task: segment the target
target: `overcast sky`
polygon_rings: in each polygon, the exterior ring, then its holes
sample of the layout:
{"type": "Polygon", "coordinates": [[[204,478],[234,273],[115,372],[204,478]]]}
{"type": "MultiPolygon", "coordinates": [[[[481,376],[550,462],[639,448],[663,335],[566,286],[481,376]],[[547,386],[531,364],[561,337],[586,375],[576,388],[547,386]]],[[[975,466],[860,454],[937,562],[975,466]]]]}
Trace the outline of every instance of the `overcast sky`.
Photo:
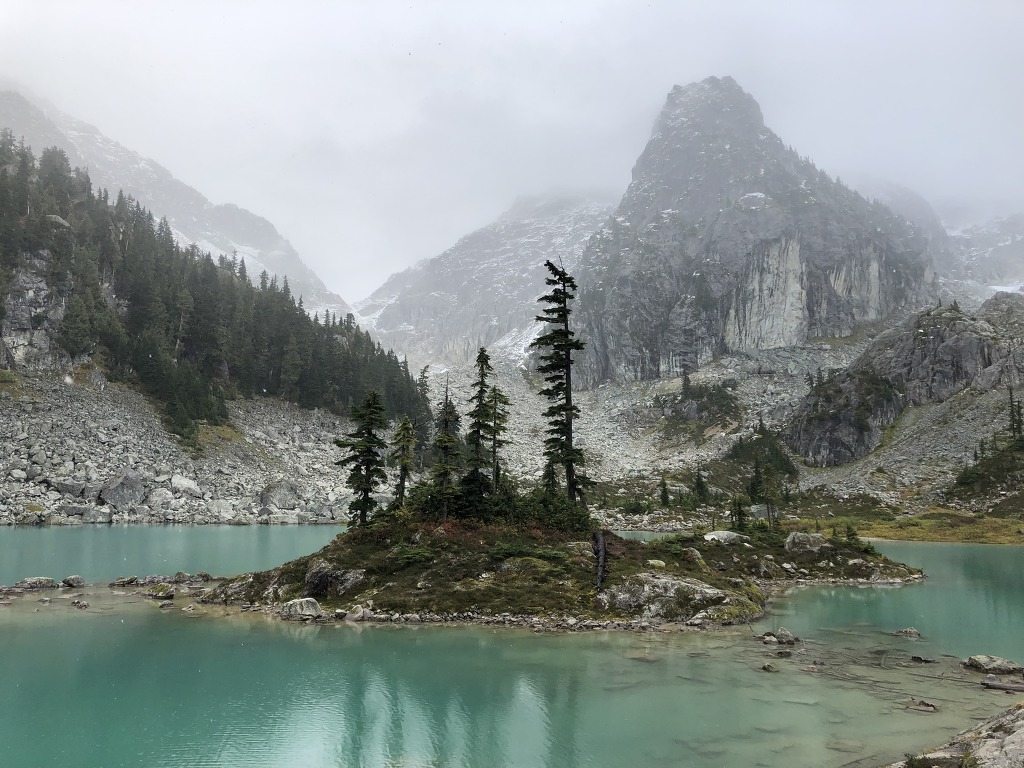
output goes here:
{"type": "Polygon", "coordinates": [[[137,152],[155,159],[216,203],[232,202],[269,218],[329,286],[350,301],[365,297],[391,273],[444,250],[464,234],[494,219],[519,196],[558,190],[591,190],[617,202],[670,87],[711,76],[730,74],[760,102],[767,124],[789,144],[835,176],[874,175],[913,187],[937,203],[1024,210],[1024,3],[1020,0],[809,0],[805,2],[564,1],[300,2],[133,2],[0,0],[0,72],[137,152]]]}

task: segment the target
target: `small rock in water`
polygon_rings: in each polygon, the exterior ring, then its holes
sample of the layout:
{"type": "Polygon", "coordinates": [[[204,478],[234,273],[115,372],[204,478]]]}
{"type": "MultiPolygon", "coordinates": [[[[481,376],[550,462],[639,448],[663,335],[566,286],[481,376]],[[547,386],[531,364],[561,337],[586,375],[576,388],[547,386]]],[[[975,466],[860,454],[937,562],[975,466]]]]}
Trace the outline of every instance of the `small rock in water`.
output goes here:
{"type": "Polygon", "coordinates": [[[70,588],[82,588],[85,584],[84,579],[79,575],[71,575],[62,580],[63,585],[70,588]]]}
{"type": "Polygon", "coordinates": [[[778,670],[770,661],[762,665],[761,670],[768,672],[778,672],[778,670]]]}
{"type": "Polygon", "coordinates": [[[913,627],[908,627],[903,629],[902,629],[895,632],[894,635],[899,637],[916,638],[920,638],[921,636],[920,631],[913,627]]]}
{"type": "Polygon", "coordinates": [[[89,603],[86,602],[79,599],[76,599],[71,602],[71,605],[77,609],[81,609],[83,610],[89,608],[89,603]]]}

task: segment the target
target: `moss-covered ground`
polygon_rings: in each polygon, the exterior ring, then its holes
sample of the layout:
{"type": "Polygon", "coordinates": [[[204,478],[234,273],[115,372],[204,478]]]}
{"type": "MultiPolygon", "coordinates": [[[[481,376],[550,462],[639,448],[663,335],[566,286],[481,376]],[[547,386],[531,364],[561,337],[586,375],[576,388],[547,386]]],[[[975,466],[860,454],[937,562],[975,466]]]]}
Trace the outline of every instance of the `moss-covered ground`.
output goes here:
{"type": "MultiPolygon", "coordinates": [[[[316,598],[324,609],[345,609],[372,601],[374,612],[454,614],[470,612],[483,615],[571,615],[576,617],[630,619],[636,616],[602,606],[596,587],[596,562],[590,534],[575,535],[537,528],[514,528],[451,520],[445,524],[393,520],[342,533],[320,551],[267,571],[241,576],[223,583],[209,599],[267,604],[307,596],[316,598]]],[[[705,541],[702,536],[678,535],[647,543],[623,539],[604,531],[608,565],[604,589],[622,587],[642,572],[697,580],[724,591],[759,611],[766,596],[759,585],[803,579],[864,579],[877,572],[891,578],[908,577],[912,571],[884,559],[862,542],[836,538],[820,555],[799,557],[784,550],[784,533],[756,528],[747,543],[723,544],[705,541]],[[781,563],[793,563],[793,572],[783,571],[781,563]]]]}

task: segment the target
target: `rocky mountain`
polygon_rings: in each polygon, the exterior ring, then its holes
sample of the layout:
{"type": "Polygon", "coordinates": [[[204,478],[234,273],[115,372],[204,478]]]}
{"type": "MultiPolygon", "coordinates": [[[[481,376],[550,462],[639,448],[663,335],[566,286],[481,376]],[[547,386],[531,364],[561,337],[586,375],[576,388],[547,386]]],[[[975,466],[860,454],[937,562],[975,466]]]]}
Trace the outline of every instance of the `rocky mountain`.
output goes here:
{"type": "Polygon", "coordinates": [[[255,282],[262,270],[282,278],[287,276],[292,294],[303,297],[304,305],[309,312],[336,312],[340,318],[352,310],[342,298],[328,290],[322,281],[301,259],[289,242],[264,218],[231,204],[214,205],[199,192],[173,176],[167,169],[112,140],[90,125],[50,108],[42,109],[16,91],[0,91],[0,128],[8,128],[38,153],[51,145],[63,149],[73,166],[87,168],[94,186],[108,189],[113,197],[120,190],[136,199],[158,218],[166,217],[179,243],[186,245],[194,243],[202,250],[229,256],[235,253],[246,260],[248,273],[255,282]]]}
{"type": "MultiPolygon", "coordinates": [[[[941,306],[918,313],[901,326],[877,337],[848,369],[832,379],[818,381],[798,408],[786,435],[790,446],[816,466],[841,464],[865,456],[881,444],[886,428],[895,422],[908,407],[942,403],[968,391],[975,397],[999,388],[1019,387],[1024,375],[1024,295],[1003,292],[986,301],[975,315],[965,313],[956,306],[941,306]]],[[[989,422],[963,413],[947,423],[947,442],[957,442],[954,433],[967,432],[965,424],[989,422]]],[[[973,436],[961,449],[968,455],[975,442],[973,436]]]]}
{"type": "Polygon", "coordinates": [[[980,283],[1015,288],[1024,284],[1024,214],[989,221],[985,224],[972,226],[954,231],[951,238],[953,244],[958,250],[967,276],[980,283]]]}
{"type": "Polygon", "coordinates": [[[719,354],[799,345],[814,337],[846,337],[859,325],[885,318],[899,310],[916,307],[935,296],[935,271],[927,232],[877,202],[870,202],[791,150],[765,125],[758,103],[731,78],[711,78],[671,91],[647,145],[633,169],[633,179],[610,223],[596,234],[584,254],[578,274],[580,332],[590,345],[579,363],[578,381],[587,386],[607,380],[650,379],[694,369],[719,354]]]}
{"type": "Polygon", "coordinates": [[[560,261],[570,271],[575,269],[589,237],[605,222],[611,208],[577,198],[521,199],[498,220],[466,236],[442,254],[395,275],[368,298],[355,304],[361,323],[385,345],[407,355],[415,363],[441,362],[459,364],[473,359],[479,346],[488,346],[493,354],[519,359],[535,332],[536,299],[545,290],[545,259],[560,261]]]}

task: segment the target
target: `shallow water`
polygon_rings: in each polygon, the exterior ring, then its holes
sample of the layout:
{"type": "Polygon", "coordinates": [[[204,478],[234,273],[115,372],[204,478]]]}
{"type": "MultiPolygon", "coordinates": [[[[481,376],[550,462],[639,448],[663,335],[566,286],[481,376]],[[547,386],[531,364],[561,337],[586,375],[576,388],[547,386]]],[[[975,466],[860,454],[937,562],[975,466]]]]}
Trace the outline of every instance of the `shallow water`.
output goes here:
{"type": "Polygon", "coordinates": [[[205,570],[216,575],[232,575],[246,571],[266,569],[319,549],[328,543],[345,526],[126,526],[91,525],[78,527],[46,527],[34,528],[0,527],[0,584],[10,584],[29,576],[49,576],[58,580],[72,574],[79,574],[88,582],[107,582],[118,576],[164,574],[205,570]]]}
{"type": "MultiPolygon", "coordinates": [[[[938,612],[932,630],[903,618],[924,615],[938,602],[977,602],[980,589],[997,617],[1014,598],[1021,549],[986,548],[977,559],[966,546],[894,545],[937,576],[922,585],[902,590],[804,590],[776,604],[780,622],[810,641],[789,659],[779,659],[746,628],[714,633],[640,635],[621,633],[550,635],[480,628],[303,626],[247,615],[225,618],[158,609],[151,601],[124,603],[97,589],[86,612],[72,609],[67,598],[42,605],[29,596],[0,609],[0,766],[564,766],[823,767],[876,765],[941,741],[974,718],[992,713],[1017,699],[984,691],[944,653],[961,641],[956,610],[938,612]],[[912,622],[927,635],[913,642],[885,634],[912,622]],[[923,698],[941,706],[935,715],[906,709],[908,702],[923,698]],[[937,665],[909,665],[909,654],[936,655],[937,665]],[[909,601],[893,614],[883,607],[893,597],[909,601]],[[780,671],[774,675],[759,670],[770,659],[780,671]]],[[[1006,643],[1001,626],[979,628],[971,652],[995,652],[1006,643]]]]}

